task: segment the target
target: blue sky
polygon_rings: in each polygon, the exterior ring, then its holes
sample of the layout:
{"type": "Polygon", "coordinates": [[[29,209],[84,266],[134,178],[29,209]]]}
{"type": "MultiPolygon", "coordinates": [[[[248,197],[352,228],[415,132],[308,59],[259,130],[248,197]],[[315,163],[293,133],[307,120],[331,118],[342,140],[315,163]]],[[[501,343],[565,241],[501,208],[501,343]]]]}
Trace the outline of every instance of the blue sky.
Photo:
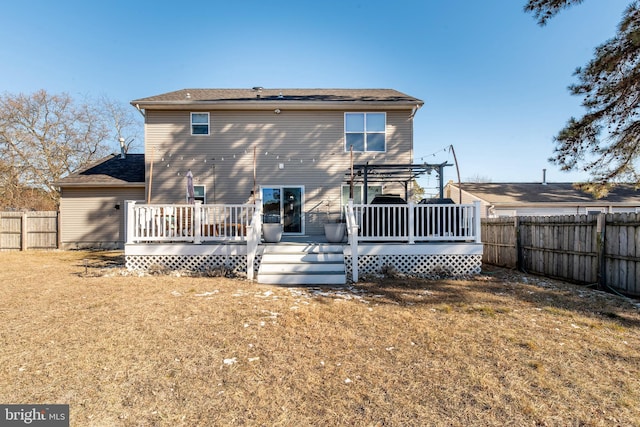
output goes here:
{"type": "MultiPolygon", "coordinates": [[[[29,2],[10,0],[4,4],[0,16],[0,92],[30,93],[43,88],[52,93],[66,92],[74,96],[106,96],[120,102],[185,88],[249,88],[255,86],[273,88],[393,88],[426,101],[416,116],[414,141],[416,162],[454,162],[447,146],[454,145],[463,181],[480,178],[498,182],[532,182],[540,180],[545,167],[548,181],[562,182],[586,179],[586,175],[562,172],[546,161],[553,151],[552,138],[571,115],[581,115],[580,99],[569,94],[565,87],[575,81],[572,72],[591,58],[595,47],[614,35],[616,26],[629,0],[590,0],[564,12],[541,28],[523,9],[526,0],[425,0],[384,2],[376,0],[276,1],[111,1],[107,2],[34,0],[29,2]]],[[[445,180],[456,179],[455,168],[446,168],[445,180]]],[[[426,181],[421,184],[434,187],[436,182],[426,181]]]]}

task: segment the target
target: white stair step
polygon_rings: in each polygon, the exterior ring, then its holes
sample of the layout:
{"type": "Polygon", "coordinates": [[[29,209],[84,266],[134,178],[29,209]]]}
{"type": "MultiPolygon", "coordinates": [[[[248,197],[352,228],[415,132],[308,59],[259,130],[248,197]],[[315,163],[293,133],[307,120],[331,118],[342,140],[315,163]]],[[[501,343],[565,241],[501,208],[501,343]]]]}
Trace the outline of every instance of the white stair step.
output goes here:
{"type": "Polygon", "coordinates": [[[342,254],[344,250],[343,246],[339,245],[319,244],[308,245],[292,244],[279,244],[275,245],[266,245],[263,253],[295,253],[299,252],[310,253],[338,253],[342,254]]]}
{"type": "Polygon", "coordinates": [[[308,262],[312,263],[317,262],[344,262],[344,254],[318,254],[296,253],[278,253],[276,254],[263,254],[262,262],[275,263],[293,263],[308,262]]]}
{"type": "Polygon", "coordinates": [[[260,268],[260,274],[265,273],[292,273],[309,272],[313,273],[317,272],[322,273],[337,273],[344,274],[345,270],[344,263],[299,263],[295,264],[275,263],[268,263],[262,262],[260,268]]]}
{"type": "Polygon", "coordinates": [[[312,275],[306,274],[258,274],[258,283],[267,284],[296,285],[320,285],[325,284],[329,285],[342,284],[346,284],[346,274],[316,274],[312,275]]]}
{"type": "Polygon", "coordinates": [[[279,244],[265,246],[258,274],[258,283],[271,284],[297,285],[346,284],[346,270],[344,262],[343,245],[317,244],[279,244]]]}

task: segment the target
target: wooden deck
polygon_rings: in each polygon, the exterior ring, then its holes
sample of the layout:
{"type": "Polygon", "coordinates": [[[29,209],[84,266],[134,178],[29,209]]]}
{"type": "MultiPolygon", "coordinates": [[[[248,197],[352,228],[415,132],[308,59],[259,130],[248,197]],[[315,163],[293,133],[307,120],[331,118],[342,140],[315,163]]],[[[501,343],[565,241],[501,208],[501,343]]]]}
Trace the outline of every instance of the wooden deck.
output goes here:
{"type": "MultiPolygon", "coordinates": [[[[483,246],[479,234],[479,205],[451,205],[407,206],[363,205],[355,207],[350,204],[346,211],[348,233],[344,242],[336,244],[341,250],[347,282],[357,282],[360,275],[376,274],[391,267],[397,272],[417,276],[428,276],[436,272],[459,277],[480,273],[483,246]]],[[[193,222],[182,228],[192,232],[168,233],[166,227],[155,225],[168,223],[162,216],[158,222],[155,216],[149,216],[149,206],[128,205],[129,218],[125,256],[128,269],[145,270],[155,265],[174,270],[205,270],[223,267],[252,279],[257,277],[267,247],[277,246],[287,252],[311,252],[328,243],[324,235],[285,235],[279,243],[265,243],[261,238],[261,210],[258,204],[228,208],[194,205],[182,207],[181,218],[191,218],[193,222]],[[218,216],[228,233],[208,233],[202,231],[212,228],[203,221],[205,209],[218,212],[234,212],[231,217],[218,216]],[[241,229],[235,224],[243,224],[241,229]]],[[[153,206],[154,212],[172,212],[171,208],[153,206]]],[[[314,277],[313,284],[323,281],[314,277]]],[[[283,265],[280,269],[284,273],[287,267],[283,265]]],[[[291,271],[302,268],[291,266],[291,271]]],[[[283,284],[287,280],[283,274],[283,284]]]]}

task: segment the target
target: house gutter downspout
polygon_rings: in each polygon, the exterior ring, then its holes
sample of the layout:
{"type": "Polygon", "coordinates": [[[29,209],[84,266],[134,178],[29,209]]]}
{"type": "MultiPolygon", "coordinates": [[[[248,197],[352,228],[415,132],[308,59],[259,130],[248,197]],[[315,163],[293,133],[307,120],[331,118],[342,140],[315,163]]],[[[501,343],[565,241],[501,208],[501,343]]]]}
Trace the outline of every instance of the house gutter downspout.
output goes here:
{"type": "Polygon", "coordinates": [[[135,106],[138,111],[142,116],[142,117],[146,119],[146,116],[144,112],[140,107],[139,104],[136,104],[135,106]]]}
{"type": "Polygon", "coordinates": [[[418,110],[422,107],[421,106],[420,104],[416,104],[416,105],[412,110],[412,112],[410,116],[410,119],[413,119],[418,110]]]}

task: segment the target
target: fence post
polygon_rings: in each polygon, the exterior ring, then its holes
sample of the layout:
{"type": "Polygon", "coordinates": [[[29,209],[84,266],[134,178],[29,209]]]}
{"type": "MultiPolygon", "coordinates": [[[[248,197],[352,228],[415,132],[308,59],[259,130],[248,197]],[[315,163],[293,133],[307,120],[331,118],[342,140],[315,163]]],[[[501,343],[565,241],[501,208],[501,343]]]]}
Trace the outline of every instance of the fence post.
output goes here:
{"type": "Polygon", "coordinates": [[[61,215],[60,210],[56,211],[56,248],[61,250],[62,246],[62,238],[61,234],[62,226],[61,215]]]}
{"type": "Polygon", "coordinates": [[[21,216],[21,251],[27,250],[28,248],[27,246],[28,242],[27,235],[28,237],[27,216],[27,212],[23,212],[21,216]]]}
{"type": "Polygon", "coordinates": [[[521,233],[519,217],[515,215],[514,220],[515,243],[516,261],[516,269],[522,271],[523,267],[524,269],[523,262],[523,256],[521,242],[521,233]]]}
{"type": "Polygon", "coordinates": [[[606,245],[606,213],[599,213],[597,218],[596,227],[596,241],[597,263],[597,275],[598,289],[603,291],[606,287],[606,261],[605,257],[606,245]]]}

